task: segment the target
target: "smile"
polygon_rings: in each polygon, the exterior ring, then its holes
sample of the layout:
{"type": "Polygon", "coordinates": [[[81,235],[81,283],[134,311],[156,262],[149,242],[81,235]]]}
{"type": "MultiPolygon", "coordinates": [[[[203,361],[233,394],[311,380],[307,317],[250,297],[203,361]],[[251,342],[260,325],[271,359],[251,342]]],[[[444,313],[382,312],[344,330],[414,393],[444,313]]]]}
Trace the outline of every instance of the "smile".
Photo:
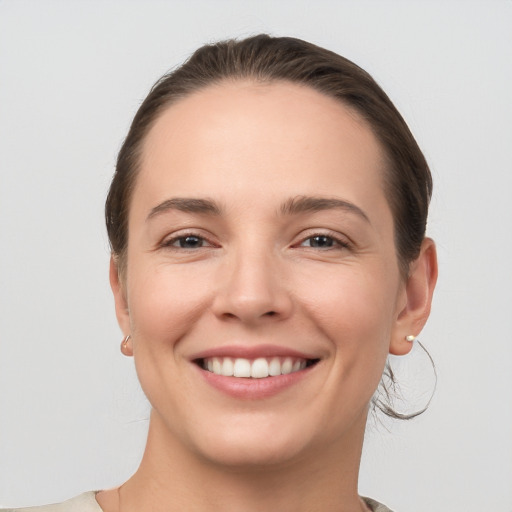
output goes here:
{"type": "Polygon", "coordinates": [[[286,375],[297,372],[315,364],[319,360],[315,359],[310,359],[286,357],[282,358],[278,357],[265,358],[261,357],[254,359],[223,357],[209,357],[197,360],[198,365],[205,370],[219,376],[260,379],[270,377],[276,377],[282,375],[286,375]]]}

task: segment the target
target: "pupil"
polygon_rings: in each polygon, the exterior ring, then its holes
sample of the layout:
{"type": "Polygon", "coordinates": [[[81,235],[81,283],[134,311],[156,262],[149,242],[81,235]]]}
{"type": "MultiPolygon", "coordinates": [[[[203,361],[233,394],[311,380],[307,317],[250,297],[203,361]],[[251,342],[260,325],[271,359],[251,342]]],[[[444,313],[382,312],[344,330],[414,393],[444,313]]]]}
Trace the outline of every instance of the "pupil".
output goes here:
{"type": "Polygon", "coordinates": [[[200,247],[201,243],[201,239],[197,237],[193,236],[188,236],[180,240],[180,246],[183,248],[195,248],[200,247]]]}
{"type": "Polygon", "coordinates": [[[316,236],[312,238],[311,242],[311,246],[314,247],[332,247],[333,243],[333,239],[329,237],[324,235],[319,235],[321,236],[316,236]]]}

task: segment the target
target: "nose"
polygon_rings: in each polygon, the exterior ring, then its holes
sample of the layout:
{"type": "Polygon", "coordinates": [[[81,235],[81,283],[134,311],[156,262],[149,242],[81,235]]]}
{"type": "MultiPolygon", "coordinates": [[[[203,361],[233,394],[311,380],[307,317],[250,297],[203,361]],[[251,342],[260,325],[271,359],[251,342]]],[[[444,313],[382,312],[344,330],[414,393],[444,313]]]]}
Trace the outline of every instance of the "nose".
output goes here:
{"type": "Polygon", "coordinates": [[[246,324],[257,324],[263,322],[284,320],[289,317],[292,311],[292,298],[287,287],[286,277],[282,263],[279,258],[265,251],[247,251],[238,251],[225,261],[217,281],[219,285],[213,303],[213,310],[216,316],[224,320],[237,320],[246,324]]]}

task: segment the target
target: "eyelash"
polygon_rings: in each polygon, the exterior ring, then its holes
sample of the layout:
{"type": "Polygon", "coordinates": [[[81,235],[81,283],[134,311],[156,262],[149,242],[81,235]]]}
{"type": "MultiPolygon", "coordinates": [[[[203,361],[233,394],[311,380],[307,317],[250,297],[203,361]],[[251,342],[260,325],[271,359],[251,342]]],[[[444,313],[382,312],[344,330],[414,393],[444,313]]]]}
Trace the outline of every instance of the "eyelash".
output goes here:
{"type": "MultiPolygon", "coordinates": [[[[298,244],[294,244],[293,247],[305,247],[311,249],[316,249],[321,251],[338,250],[351,249],[351,244],[333,233],[317,232],[319,233],[313,233],[302,239],[298,244]],[[332,241],[332,246],[323,247],[303,246],[304,242],[312,240],[316,238],[323,238],[327,241],[332,241]]],[[[180,250],[187,250],[192,251],[209,247],[214,247],[216,246],[205,237],[193,232],[185,233],[162,242],[160,246],[167,249],[180,250]],[[196,247],[182,247],[174,245],[181,241],[185,241],[187,238],[196,239],[202,244],[209,244],[196,247]]]]}
{"type": "Polygon", "coordinates": [[[201,249],[207,247],[214,247],[214,244],[205,237],[193,232],[185,233],[174,237],[168,240],[164,240],[161,244],[161,247],[169,249],[180,250],[190,250],[201,249]],[[208,246],[202,245],[199,247],[194,247],[190,248],[175,246],[175,244],[180,241],[184,241],[188,238],[192,238],[197,239],[202,242],[208,244],[208,246]]]}
{"type": "Polygon", "coordinates": [[[352,248],[351,244],[345,239],[343,239],[335,234],[331,232],[320,232],[316,233],[313,233],[304,238],[299,242],[298,247],[305,247],[309,249],[317,249],[321,251],[336,250],[343,250],[352,248]],[[333,246],[325,247],[314,247],[310,245],[306,246],[302,245],[305,242],[309,240],[310,241],[315,238],[321,238],[319,237],[331,240],[333,242],[333,246]]]}

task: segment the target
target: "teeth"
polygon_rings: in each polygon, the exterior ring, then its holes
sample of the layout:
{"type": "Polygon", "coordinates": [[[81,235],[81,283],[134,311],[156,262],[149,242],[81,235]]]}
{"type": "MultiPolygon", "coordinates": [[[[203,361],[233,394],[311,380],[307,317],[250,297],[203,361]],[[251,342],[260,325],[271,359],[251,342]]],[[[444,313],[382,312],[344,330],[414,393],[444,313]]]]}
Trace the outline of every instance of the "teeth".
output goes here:
{"type": "Polygon", "coordinates": [[[282,364],[281,371],[282,374],[288,374],[292,372],[293,370],[293,363],[291,359],[292,358],[286,358],[282,364]]]}
{"type": "Polygon", "coordinates": [[[256,378],[261,378],[268,377],[269,373],[269,365],[266,359],[262,358],[254,360],[251,366],[251,377],[256,378]]]}
{"type": "Polygon", "coordinates": [[[263,378],[271,376],[285,375],[305,369],[307,365],[307,361],[302,359],[295,359],[288,357],[282,359],[278,357],[274,357],[269,359],[263,358],[259,358],[252,360],[241,358],[213,357],[215,358],[209,358],[203,361],[203,368],[215,374],[225,376],[231,376],[245,378],[263,378]]]}
{"type": "Polygon", "coordinates": [[[233,371],[233,376],[238,377],[246,377],[246,378],[251,376],[251,364],[249,360],[239,358],[235,360],[233,371]]]}
{"type": "Polygon", "coordinates": [[[223,362],[222,363],[222,367],[221,372],[217,373],[225,376],[233,376],[233,361],[229,358],[224,358],[223,362]]]}
{"type": "Polygon", "coordinates": [[[272,358],[270,361],[269,367],[269,371],[268,372],[270,376],[277,376],[281,374],[281,361],[277,358],[272,358]]]}
{"type": "Polygon", "coordinates": [[[222,371],[222,365],[221,361],[217,358],[214,358],[212,362],[211,369],[210,368],[210,364],[208,364],[208,368],[210,372],[211,371],[217,374],[220,374],[222,371]]]}

